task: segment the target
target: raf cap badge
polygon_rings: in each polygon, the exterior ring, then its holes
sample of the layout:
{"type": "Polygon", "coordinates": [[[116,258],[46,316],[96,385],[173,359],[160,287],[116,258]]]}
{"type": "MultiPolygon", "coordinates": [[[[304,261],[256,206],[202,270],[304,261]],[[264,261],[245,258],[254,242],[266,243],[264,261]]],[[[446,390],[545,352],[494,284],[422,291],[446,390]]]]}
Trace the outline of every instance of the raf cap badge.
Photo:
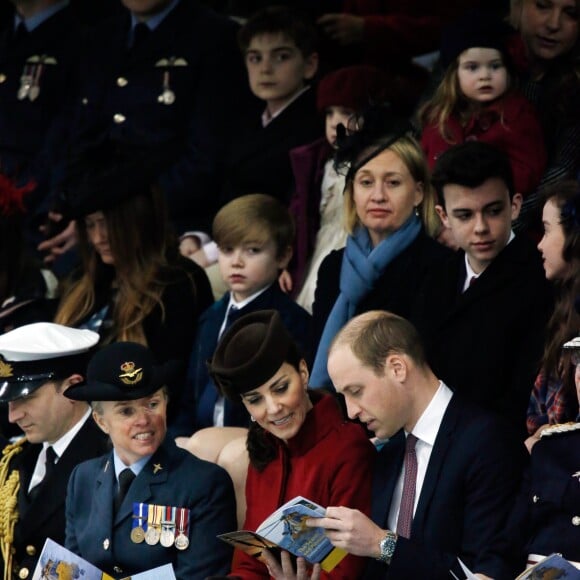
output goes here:
{"type": "Polygon", "coordinates": [[[13,376],[13,369],[12,365],[8,364],[0,354],[0,377],[3,378],[7,378],[13,376]]]}
{"type": "Polygon", "coordinates": [[[135,369],[135,362],[124,362],[120,368],[123,372],[119,375],[119,379],[126,385],[134,385],[138,383],[142,380],[143,376],[142,368],[135,369]]]}

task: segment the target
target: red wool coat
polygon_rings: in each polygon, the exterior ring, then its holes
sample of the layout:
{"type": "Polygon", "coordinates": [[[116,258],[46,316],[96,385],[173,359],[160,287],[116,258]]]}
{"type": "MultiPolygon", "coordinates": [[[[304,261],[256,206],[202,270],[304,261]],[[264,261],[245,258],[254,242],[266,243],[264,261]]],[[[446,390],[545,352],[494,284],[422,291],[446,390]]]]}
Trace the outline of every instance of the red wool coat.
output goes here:
{"type": "Polygon", "coordinates": [[[445,140],[436,125],[428,125],[423,130],[421,142],[431,170],[439,156],[454,145],[473,140],[477,140],[492,144],[507,154],[512,166],[516,191],[525,195],[533,191],[538,184],[546,167],[547,157],[542,130],[535,108],[521,93],[512,93],[502,99],[492,104],[477,116],[472,118],[466,126],[462,127],[457,117],[451,116],[447,123],[447,129],[452,138],[452,144],[445,140]]]}
{"type": "MultiPolygon", "coordinates": [[[[298,434],[285,445],[281,440],[275,439],[278,449],[278,456],[261,473],[250,465],[246,486],[247,511],[244,530],[256,530],[265,519],[280,506],[299,495],[311,500],[323,506],[344,506],[358,509],[370,516],[372,467],[376,457],[376,451],[359,425],[344,421],[337,403],[331,395],[324,395],[319,399],[313,400],[314,404],[298,434]]],[[[240,551],[236,551],[231,575],[244,579],[266,579],[270,577],[264,564],[240,551]]],[[[361,577],[366,563],[364,558],[347,556],[331,573],[322,573],[322,578],[331,579],[354,580],[361,577]]]]}

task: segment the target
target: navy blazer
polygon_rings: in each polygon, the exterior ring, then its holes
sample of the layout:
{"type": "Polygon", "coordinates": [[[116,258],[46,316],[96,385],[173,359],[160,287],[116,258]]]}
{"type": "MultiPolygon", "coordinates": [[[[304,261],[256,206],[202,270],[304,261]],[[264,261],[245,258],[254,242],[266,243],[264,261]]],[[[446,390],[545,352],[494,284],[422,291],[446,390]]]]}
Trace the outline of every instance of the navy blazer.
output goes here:
{"type": "Polygon", "coordinates": [[[117,514],[113,515],[113,501],[116,491],[116,480],[112,453],[80,465],[71,475],[66,506],[66,547],[115,578],[126,577],[168,563],[173,565],[178,580],[202,580],[211,575],[225,574],[230,568],[232,552],[229,546],[215,537],[219,534],[236,529],[236,509],[232,483],[226,472],[217,465],[203,461],[174,445],[173,441],[166,440],[132,483],[117,514]],[[166,548],[159,544],[151,546],[146,543],[136,544],[130,540],[133,518],[133,502],[190,508],[189,548],[181,551],[174,547],[166,548]]]}
{"type": "MultiPolygon", "coordinates": [[[[495,549],[520,484],[522,471],[527,460],[527,453],[512,431],[493,415],[482,411],[454,395],[446,411],[434,444],[412,525],[411,539],[399,538],[390,567],[378,561],[370,561],[365,578],[408,579],[412,578],[449,579],[449,569],[457,570],[457,556],[474,572],[480,572],[497,579],[510,577],[495,549]]],[[[381,528],[388,529],[387,520],[394,489],[403,465],[405,434],[401,431],[383,447],[378,456],[373,483],[372,518],[381,528]]]]}
{"type": "Polygon", "coordinates": [[[427,282],[418,300],[420,305],[412,318],[425,340],[429,362],[436,373],[452,388],[470,400],[507,418],[525,436],[525,418],[531,390],[538,368],[544,342],[544,329],[552,310],[552,290],[545,277],[539,253],[530,240],[525,237],[517,237],[505,247],[472,285],[462,294],[463,284],[466,276],[464,252],[459,252],[438,268],[427,282]]]}
{"type": "Polygon", "coordinates": [[[28,496],[28,488],[37,462],[38,456],[42,449],[42,444],[25,444],[23,451],[13,459],[13,467],[17,469],[20,475],[20,488],[18,494],[18,504],[19,518],[15,526],[14,541],[16,567],[14,571],[17,575],[20,568],[26,568],[32,574],[45,541],[48,537],[61,544],[65,541],[65,504],[68,481],[72,471],[81,462],[99,456],[108,450],[108,439],[90,416],[60,458],[52,474],[42,482],[32,501],[28,496]]]}
{"type": "MultiPolygon", "coordinates": [[[[172,427],[178,435],[189,435],[196,430],[213,425],[213,410],[218,398],[218,392],[208,373],[206,361],[211,359],[218,343],[218,335],[226,314],[231,294],[228,292],[202,314],[199,321],[198,332],[190,358],[186,384],[178,417],[172,427]]],[[[232,321],[248,313],[262,310],[273,309],[279,312],[286,327],[309,363],[311,332],[311,315],[297,304],[286,294],[282,291],[276,281],[265,291],[254,300],[235,313],[232,321]]],[[[248,413],[241,403],[237,405],[226,399],[225,404],[225,426],[247,426],[249,419],[248,413]]]]}

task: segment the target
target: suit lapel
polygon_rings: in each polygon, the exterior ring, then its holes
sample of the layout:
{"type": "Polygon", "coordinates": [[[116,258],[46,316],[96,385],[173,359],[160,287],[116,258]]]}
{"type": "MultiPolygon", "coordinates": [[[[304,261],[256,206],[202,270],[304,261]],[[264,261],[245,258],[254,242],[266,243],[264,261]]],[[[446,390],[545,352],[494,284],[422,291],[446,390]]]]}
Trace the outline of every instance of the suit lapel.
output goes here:
{"type": "Polygon", "coordinates": [[[412,525],[412,537],[419,538],[424,527],[424,522],[430,504],[432,500],[443,470],[446,456],[449,449],[459,416],[456,406],[457,398],[454,396],[451,400],[445,413],[435,441],[428,465],[412,525]]]}
{"type": "Polygon", "coordinates": [[[372,506],[372,520],[380,526],[386,527],[392,498],[396,483],[402,467],[404,455],[405,437],[402,430],[388,441],[378,455],[376,459],[373,481],[372,506]]]}

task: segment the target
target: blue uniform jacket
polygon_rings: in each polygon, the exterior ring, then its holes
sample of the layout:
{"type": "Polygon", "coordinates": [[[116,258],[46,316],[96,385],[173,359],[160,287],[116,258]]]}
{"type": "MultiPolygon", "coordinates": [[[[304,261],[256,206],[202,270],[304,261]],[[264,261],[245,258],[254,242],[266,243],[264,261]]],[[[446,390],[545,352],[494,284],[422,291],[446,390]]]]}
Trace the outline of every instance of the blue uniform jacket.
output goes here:
{"type": "Polygon", "coordinates": [[[102,23],[87,35],[82,57],[80,88],[71,134],[71,150],[79,152],[103,141],[153,152],[159,171],[159,181],[168,201],[171,219],[179,232],[189,229],[209,230],[215,212],[218,208],[219,177],[233,118],[244,114],[251,97],[235,38],[237,24],[206,9],[196,0],[182,0],[137,48],[129,50],[130,15],[128,11],[102,23]]]}
{"type": "Polygon", "coordinates": [[[215,537],[219,534],[236,529],[236,509],[232,483],[225,471],[216,465],[201,460],[166,440],[132,483],[117,514],[113,516],[113,500],[117,488],[112,453],[81,464],[73,472],[69,482],[66,506],[66,547],[114,577],[121,578],[171,562],[178,580],[202,580],[208,576],[224,574],[231,568],[231,549],[215,537]],[[151,546],[144,542],[138,545],[130,540],[133,518],[133,502],[190,508],[189,547],[181,552],[174,545],[167,549],[159,544],[151,546]]]}

